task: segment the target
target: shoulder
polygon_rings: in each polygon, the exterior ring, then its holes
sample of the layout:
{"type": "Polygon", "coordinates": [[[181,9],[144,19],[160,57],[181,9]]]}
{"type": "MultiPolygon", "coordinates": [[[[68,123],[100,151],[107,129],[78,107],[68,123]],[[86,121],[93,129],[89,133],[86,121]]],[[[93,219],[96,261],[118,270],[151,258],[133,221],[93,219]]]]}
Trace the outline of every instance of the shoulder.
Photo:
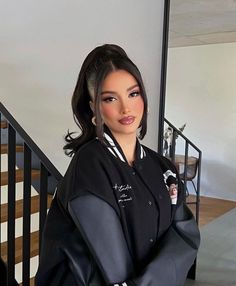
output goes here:
{"type": "Polygon", "coordinates": [[[142,145],[143,149],[145,150],[146,154],[150,155],[150,156],[155,158],[157,156],[158,158],[159,154],[157,152],[144,145],[142,145]]]}
{"type": "Polygon", "coordinates": [[[64,193],[66,194],[66,198],[60,199],[66,203],[67,208],[67,203],[76,198],[81,197],[87,195],[93,195],[108,203],[110,205],[119,213],[119,211],[116,200],[112,191],[111,178],[112,174],[111,170],[112,166],[109,159],[109,154],[104,146],[99,140],[95,139],[84,145],[77,151],[72,159],[68,172],[65,177],[64,184],[64,193]]]}
{"type": "Polygon", "coordinates": [[[94,139],[84,145],[76,152],[72,158],[70,163],[64,176],[64,180],[63,181],[68,183],[73,186],[73,185],[84,184],[86,180],[87,184],[99,176],[101,176],[102,170],[105,168],[101,167],[106,163],[106,153],[102,144],[98,140],[94,139]]]}
{"type": "Polygon", "coordinates": [[[77,157],[81,158],[85,158],[92,155],[98,157],[101,152],[103,153],[104,152],[104,148],[102,144],[99,140],[95,139],[92,140],[82,146],[75,154],[75,158],[77,157]]]}
{"type": "Polygon", "coordinates": [[[158,153],[158,152],[151,149],[144,145],[142,145],[143,149],[145,150],[146,154],[155,160],[161,161],[165,161],[166,163],[166,161],[171,163],[169,159],[168,159],[162,155],[158,153]]]}
{"type": "Polygon", "coordinates": [[[82,146],[74,155],[71,161],[71,165],[75,167],[75,165],[80,168],[85,166],[97,164],[99,162],[103,162],[106,155],[105,149],[101,142],[97,139],[93,139],[87,143],[82,146]]]}
{"type": "Polygon", "coordinates": [[[155,161],[156,163],[160,165],[160,166],[164,171],[168,169],[172,169],[170,170],[177,172],[175,165],[167,158],[155,151],[143,145],[142,145],[148,157],[155,161]]]}
{"type": "Polygon", "coordinates": [[[104,147],[101,142],[95,139],[82,146],[74,155],[64,176],[62,182],[58,191],[59,196],[65,207],[67,207],[67,203],[75,197],[82,196],[86,194],[91,193],[107,201],[113,201],[110,194],[109,167],[109,160],[107,160],[108,155],[104,147]]]}

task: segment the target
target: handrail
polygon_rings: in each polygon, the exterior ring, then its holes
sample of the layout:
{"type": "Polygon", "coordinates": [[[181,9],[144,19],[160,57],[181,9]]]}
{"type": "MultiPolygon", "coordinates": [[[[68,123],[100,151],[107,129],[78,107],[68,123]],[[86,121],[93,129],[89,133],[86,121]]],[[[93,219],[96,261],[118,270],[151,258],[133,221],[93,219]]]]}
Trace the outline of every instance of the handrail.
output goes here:
{"type": "Polygon", "coordinates": [[[193,143],[184,135],[183,134],[179,129],[178,129],[171,123],[165,118],[164,117],[164,121],[174,130],[175,130],[175,132],[179,135],[193,147],[197,151],[201,153],[201,150],[193,143]]]}
{"type": "Polygon", "coordinates": [[[40,161],[42,161],[45,166],[56,179],[59,180],[62,178],[62,175],[42,151],[35,143],[31,138],[19,124],[5,107],[0,101],[0,111],[6,119],[7,121],[11,123],[11,125],[21,137],[25,142],[27,142],[28,147],[36,154],[40,161]]]}

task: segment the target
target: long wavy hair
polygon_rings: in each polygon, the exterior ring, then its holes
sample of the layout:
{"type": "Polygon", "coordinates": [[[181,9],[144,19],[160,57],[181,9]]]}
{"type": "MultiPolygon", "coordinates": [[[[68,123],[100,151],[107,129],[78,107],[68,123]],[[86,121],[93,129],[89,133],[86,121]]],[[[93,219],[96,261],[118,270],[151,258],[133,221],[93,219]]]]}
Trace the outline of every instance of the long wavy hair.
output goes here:
{"type": "Polygon", "coordinates": [[[133,62],[129,58],[124,50],[117,45],[111,44],[107,44],[97,47],[88,54],[83,63],[80,71],[72,98],[72,107],[74,120],[81,130],[81,134],[76,137],[73,136],[74,132],[68,132],[65,138],[66,144],[63,149],[67,155],[71,156],[84,144],[96,137],[103,141],[104,128],[100,112],[101,95],[103,82],[109,73],[118,70],[124,70],[131,74],[136,80],[139,86],[141,95],[144,102],[144,111],[140,126],[139,138],[143,139],[147,130],[147,98],[141,74],[139,70],[133,62]],[[92,118],[94,115],[96,119],[96,127],[92,123],[92,118]],[[94,105],[94,111],[91,110],[90,101],[93,101],[94,105]]]}

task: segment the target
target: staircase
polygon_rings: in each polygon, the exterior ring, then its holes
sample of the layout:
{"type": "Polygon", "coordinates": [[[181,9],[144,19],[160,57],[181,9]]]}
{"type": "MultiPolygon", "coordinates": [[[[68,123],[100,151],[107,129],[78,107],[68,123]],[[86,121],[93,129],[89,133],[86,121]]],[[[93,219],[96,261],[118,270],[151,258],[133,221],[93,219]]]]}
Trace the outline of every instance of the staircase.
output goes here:
{"type": "Polygon", "coordinates": [[[47,211],[50,205],[57,182],[61,179],[61,175],[48,159],[25,132],[18,124],[1,103],[0,104],[0,180],[0,221],[1,225],[0,232],[0,286],[6,286],[19,285],[28,286],[34,285],[34,277],[37,270],[41,237],[47,211]]]}

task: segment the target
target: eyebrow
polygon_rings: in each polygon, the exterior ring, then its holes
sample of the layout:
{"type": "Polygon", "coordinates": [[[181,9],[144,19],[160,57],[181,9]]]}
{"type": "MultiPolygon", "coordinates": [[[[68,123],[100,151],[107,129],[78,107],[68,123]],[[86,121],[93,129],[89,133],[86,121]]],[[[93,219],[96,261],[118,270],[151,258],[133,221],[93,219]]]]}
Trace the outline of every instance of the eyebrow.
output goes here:
{"type": "Polygon", "coordinates": [[[138,86],[140,85],[136,84],[132,86],[127,89],[127,91],[129,91],[135,88],[136,87],[140,87],[138,86]]]}
{"type": "MultiPolygon", "coordinates": [[[[116,92],[107,90],[108,91],[105,91],[101,92],[101,95],[108,93],[111,94],[116,94],[116,92]]],[[[140,87],[138,86],[140,85],[136,84],[132,86],[127,89],[128,92],[135,88],[136,87],[140,87]]]]}

